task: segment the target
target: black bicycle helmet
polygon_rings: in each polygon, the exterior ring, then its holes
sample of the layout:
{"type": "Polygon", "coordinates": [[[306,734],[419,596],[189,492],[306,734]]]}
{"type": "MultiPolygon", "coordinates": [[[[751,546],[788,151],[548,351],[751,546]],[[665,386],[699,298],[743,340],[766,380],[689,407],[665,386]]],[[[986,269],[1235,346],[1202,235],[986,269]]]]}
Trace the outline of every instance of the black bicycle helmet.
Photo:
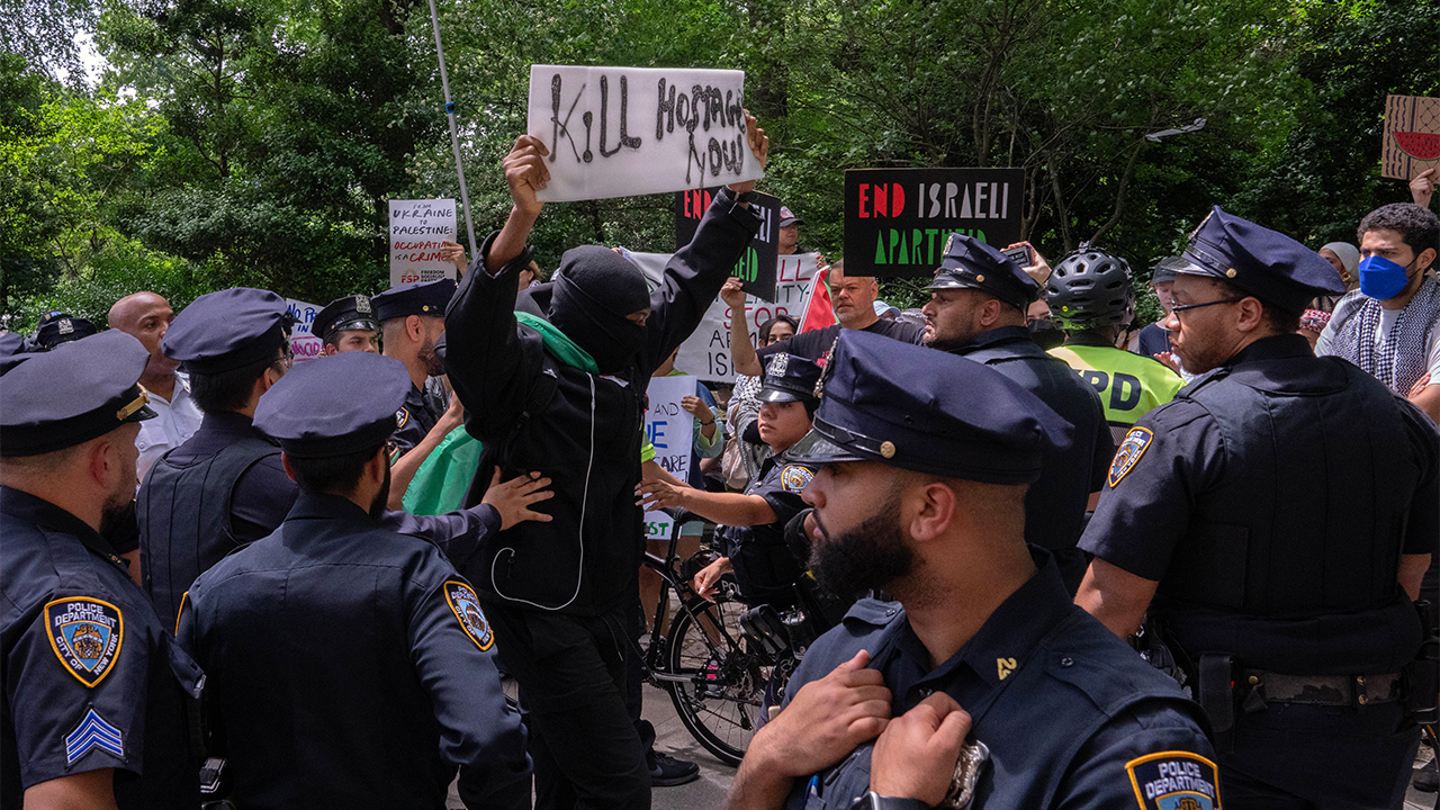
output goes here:
{"type": "Polygon", "coordinates": [[[1124,259],[1100,250],[1084,247],[1064,257],[1054,269],[1047,282],[1046,301],[1054,321],[1062,330],[1075,331],[1126,323],[1133,312],[1134,296],[1129,265],[1124,259]]]}

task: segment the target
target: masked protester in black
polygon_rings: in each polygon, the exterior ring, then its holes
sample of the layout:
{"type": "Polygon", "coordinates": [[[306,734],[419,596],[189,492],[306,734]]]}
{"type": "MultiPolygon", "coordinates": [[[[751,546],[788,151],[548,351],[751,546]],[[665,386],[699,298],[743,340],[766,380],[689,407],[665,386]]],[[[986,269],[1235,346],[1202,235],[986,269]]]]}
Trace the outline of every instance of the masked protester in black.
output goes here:
{"type": "Polygon", "coordinates": [[[536,468],[552,478],[555,496],[544,508],[554,520],[499,532],[465,566],[494,628],[502,661],[521,686],[530,729],[538,808],[649,808],[650,784],[642,743],[625,705],[625,671],[643,542],[642,513],[633,494],[640,477],[640,445],[645,392],[650,375],[695,328],[761,223],[737,196],[749,186],[719,192],[691,243],[673,256],[657,289],[651,294],[638,268],[608,249],[592,245],[567,251],[543,308],[539,296],[527,295],[529,314],[515,317],[517,276],[532,258],[525,241],[542,206],[533,197],[547,175],[539,140],[522,135],[505,163],[515,206],[504,229],[488,237],[447,311],[447,366],[451,383],[467,409],[467,430],[486,445],[469,499],[477,499],[498,465],[503,480],[536,468]]]}

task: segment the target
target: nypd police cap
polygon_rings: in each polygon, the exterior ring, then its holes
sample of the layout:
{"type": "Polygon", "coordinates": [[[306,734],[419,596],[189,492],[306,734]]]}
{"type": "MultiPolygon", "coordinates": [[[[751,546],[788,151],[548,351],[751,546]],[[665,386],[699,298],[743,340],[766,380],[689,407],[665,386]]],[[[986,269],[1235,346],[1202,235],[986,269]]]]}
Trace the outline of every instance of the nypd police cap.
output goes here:
{"type": "Polygon", "coordinates": [[[291,322],[286,301],[274,292],[248,288],[233,288],[200,296],[176,316],[164,335],[162,345],[165,355],[183,363],[188,372],[208,374],[222,373],[275,357],[278,350],[286,344],[291,322]]]}
{"type": "Polygon", "coordinates": [[[254,418],[255,427],[276,440],[287,454],[301,458],[326,458],[379,448],[396,429],[396,413],[403,405],[412,383],[402,361],[370,352],[344,352],[319,362],[301,363],[284,376],[261,397],[254,418]]]}
{"type": "Polygon", "coordinates": [[[151,355],[136,338],[114,329],[76,341],[62,343],[49,352],[17,355],[0,388],[0,456],[11,457],[38,455],[71,447],[109,433],[124,424],[154,417],[156,413],[147,407],[148,396],[137,382],[151,355]]]}
{"type": "Polygon", "coordinates": [[[380,326],[369,297],[357,294],[338,298],[328,304],[320,311],[311,327],[312,334],[329,343],[337,332],[355,330],[379,332],[380,326]]]}
{"type": "Polygon", "coordinates": [[[1003,302],[1023,309],[1037,299],[1041,288],[1018,264],[990,245],[965,235],[952,233],[947,240],[941,265],[932,284],[923,289],[930,290],[957,289],[978,289],[1003,302]]]}
{"type": "Polygon", "coordinates": [[[415,282],[399,285],[374,296],[371,300],[379,320],[383,322],[412,315],[444,317],[446,308],[457,288],[456,281],[446,278],[425,282],[415,282]]]}
{"type": "Polygon", "coordinates": [[[1312,299],[1321,295],[1343,295],[1347,290],[1339,274],[1329,262],[1290,237],[1229,214],[1216,206],[1191,236],[1183,257],[1193,264],[1188,268],[1178,268],[1176,272],[1214,278],[1228,282],[1246,293],[1290,312],[1301,313],[1312,299]]]}
{"type": "Polygon", "coordinates": [[[1029,392],[993,369],[962,357],[855,330],[842,330],[821,383],[822,397],[812,433],[790,452],[808,462],[874,461],[930,474],[995,484],[1020,484],[1037,479],[1043,454],[1070,446],[1073,426],[1029,392]]]}
{"type": "Polygon", "coordinates": [[[46,351],[62,343],[77,340],[98,333],[97,328],[87,319],[75,317],[63,312],[53,311],[45,314],[40,320],[35,334],[29,347],[29,351],[46,351]]]}
{"type": "Polygon", "coordinates": [[[770,358],[758,397],[761,402],[799,402],[814,403],[818,400],[817,385],[823,369],[814,361],[784,352],[777,352],[770,358]]]}

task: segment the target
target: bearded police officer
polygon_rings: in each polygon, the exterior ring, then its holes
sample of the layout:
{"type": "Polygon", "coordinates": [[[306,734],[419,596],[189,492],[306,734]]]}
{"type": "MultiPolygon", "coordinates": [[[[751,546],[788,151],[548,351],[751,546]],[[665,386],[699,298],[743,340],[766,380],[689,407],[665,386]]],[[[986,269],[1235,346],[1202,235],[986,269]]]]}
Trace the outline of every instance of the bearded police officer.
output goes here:
{"type": "Polygon", "coordinates": [[[1345,360],[1314,357],[1295,324],[1312,297],[1344,293],[1344,286],[1332,265],[1292,239],[1215,208],[1190,239],[1166,326],[1185,368],[1201,375],[1172,402],[1149,413],[1125,436],[1112,465],[1106,490],[1080,544],[1096,556],[1076,601],[1122,637],[1135,632],[1147,608],[1214,726],[1227,799],[1238,807],[1400,807],[1419,733],[1407,707],[1434,706],[1436,682],[1415,662],[1423,634],[1412,600],[1440,532],[1436,429],[1417,409],[1345,360]]]}
{"type": "Polygon", "coordinates": [[[397,415],[399,426],[393,439],[394,448],[402,455],[418,445],[437,424],[447,404],[427,388],[427,379],[445,374],[444,360],[436,349],[445,329],[444,310],[457,289],[454,280],[443,278],[428,282],[416,282],[399,285],[377,295],[371,301],[384,330],[383,353],[404,363],[413,385],[397,415]]]}
{"type": "Polygon", "coordinates": [[[375,353],[380,351],[379,335],[381,327],[375,315],[371,299],[363,295],[356,294],[340,297],[331,302],[318,313],[311,327],[313,335],[322,338],[321,356],[328,356],[349,351],[364,351],[375,353]]]}
{"type": "Polygon", "coordinates": [[[186,691],[197,696],[201,670],[173,644],[169,632],[102,534],[122,515],[134,497],[137,422],[154,416],[137,381],[151,356],[137,339],[114,330],[38,353],[11,358],[0,391],[0,543],[5,555],[0,571],[0,644],[3,648],[3,689],[0,693],[0,807],[48,807],[195,808],[200,802],[183,710],[186,691]]]}
{"type": "Polygon", "coordinates": [[[494,638],[475,593],[434,544],[420,538],[387,530],[379,524],[390,480],[386,445],[411,382],[401,362],[364,352],[351,352],[301,366],[276,385],[257,407],[255,426],[279,441],[286,470],[294,476],[302,494],[277,531],[222,560],[193,584],[180,613],[177,636],[206,668],[213,697],[207,699],[213,748],[227,756],[237,806],[250,808],[344,807],[442,809],[457,766],[461,768],[460,792],[469,807],[529,807],[529,769],[519,717],[505,702],[494,660],[494,638]]]}
{"type": "Polygon", "coordinates": [[[824,379],[814,431],[798,455],[824,465],[804,492],[816,519],[810,564],[819,581],[839,594],[886,588],[899,603],[861,599],[842,622],[810,647],[790,683],[788,704],[754,737],[730,791],[732,808],[927,808],[933,806],[986,808],[1120,807],[1220,808],[1214,767],[1198,710],[1170,680],[1148,666],[1127,646],[1072,603],[1053,560],[1024,542],[1025,492],[1049,454],[1067,444],[1071,426],[1022,387],[981,364],[853,331],[842,332],[824,379]]]}
{"type": "Polygon", "coordinates": [[[1052,551],[1070,593],[1075,592],[1089,560],[1074,547],[1080,536],[1090,495],[1100,489],[1115,446],[1097,394],[1063,361],[1044,352],[1031,338],[1025,311],[1041,292],[1038,283],[996,248],[965,235],[953,234],[947,242],[945,255],[931,285],[931,300],[922,308],[927,320],[924,344],[992,367],[1034,394],[1076,428],[1070,446],[1047,458],[1026,496],[1026,541],[1052,551]]]}

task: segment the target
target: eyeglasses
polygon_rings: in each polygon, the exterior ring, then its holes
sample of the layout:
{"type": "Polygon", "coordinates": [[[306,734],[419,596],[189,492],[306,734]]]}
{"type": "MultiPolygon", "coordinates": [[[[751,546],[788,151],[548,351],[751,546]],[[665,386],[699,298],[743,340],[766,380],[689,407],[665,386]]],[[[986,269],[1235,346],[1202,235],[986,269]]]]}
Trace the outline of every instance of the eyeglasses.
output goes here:
{"type": "Polygon", "coordinates": [[[1190,310],[1221,304],[1225,304],[1238,302],[1249,296],[1240,296],[1201,303],[1186,305],[1173,305],[1171,309],[1173,313],[1178,313],[1190,310]]]}

